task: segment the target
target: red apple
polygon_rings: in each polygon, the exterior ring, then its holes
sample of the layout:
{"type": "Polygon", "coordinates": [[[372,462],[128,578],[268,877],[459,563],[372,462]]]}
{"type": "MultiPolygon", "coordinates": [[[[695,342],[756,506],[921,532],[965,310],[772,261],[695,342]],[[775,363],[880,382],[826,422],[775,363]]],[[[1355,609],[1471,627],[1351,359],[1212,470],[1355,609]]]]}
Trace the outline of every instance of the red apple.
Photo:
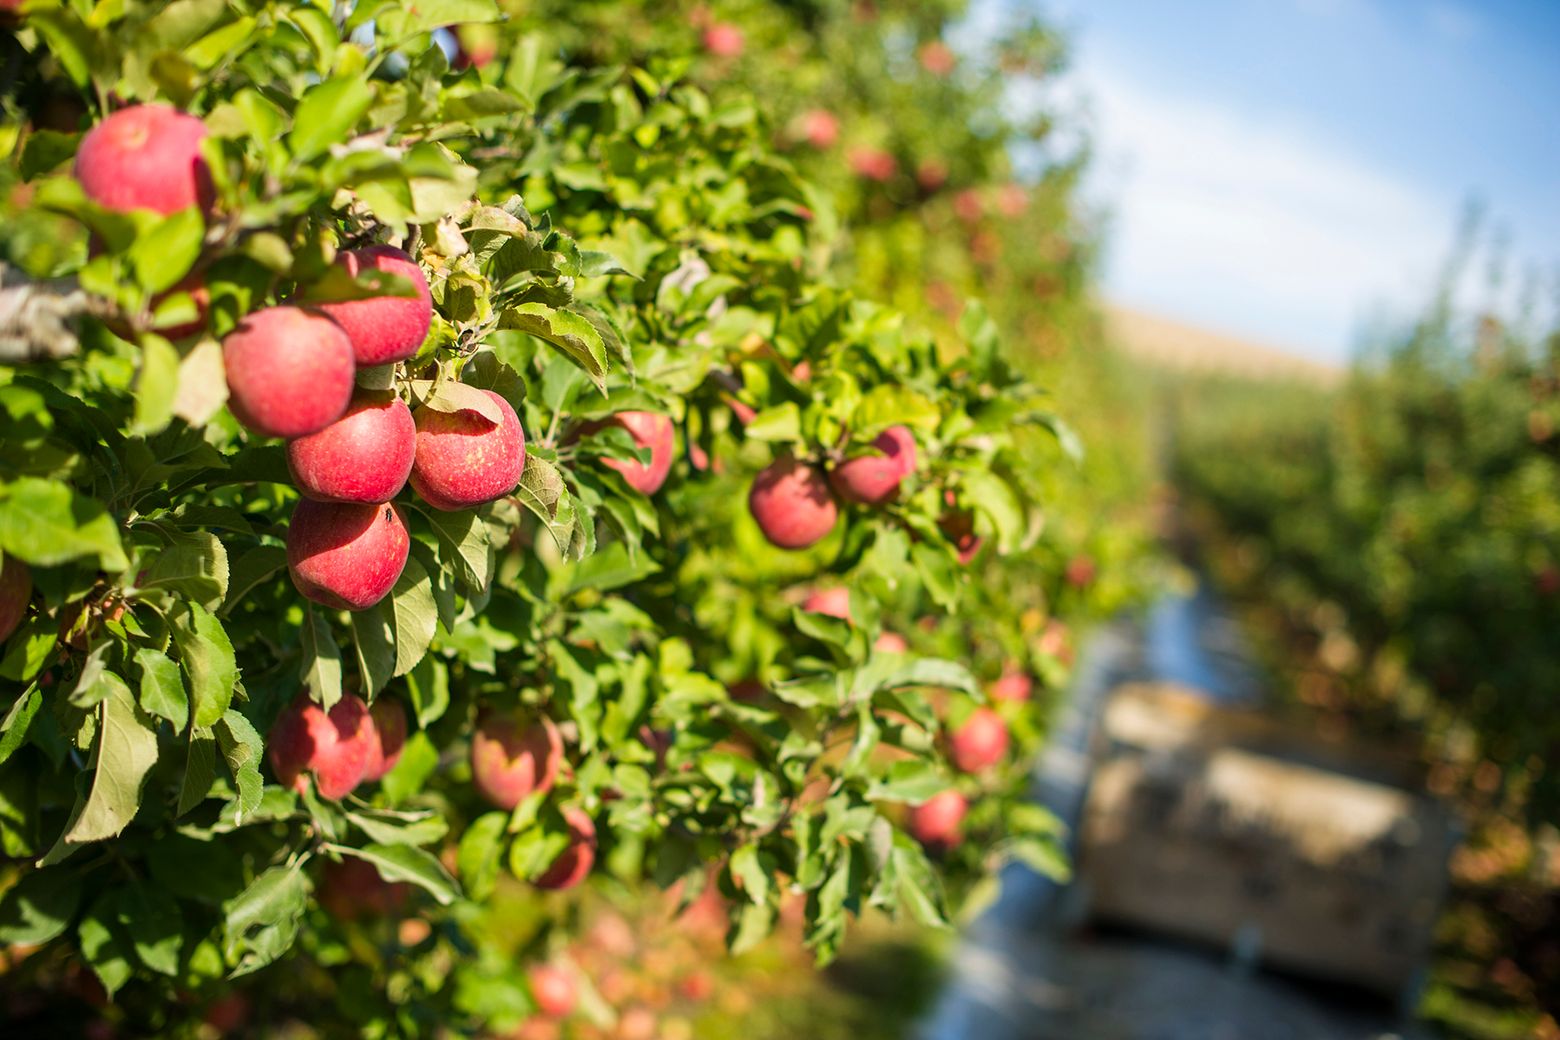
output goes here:
{"type": "Polygon", "coordinates": [[[974,532],[974,513],[966,509],[958,509],[945,514],[939,521],[939,528],[954,546],[960,565],[968,565],[980,551],[984,540],[974,532]]]}
{"type": "Polygon", "coordinates": [[[877,652],[903,654],[909,651],[909,645],[902,635],[892,632],[885,631],[880,634],[874,644],[874,648],[877,652]]]}
{"type": "Polygon", "coordinates": [[[578,986],[573,972],[564,966],[551,964],[534,965],[527,973],[533,998],[541,1014],[554,1018],[566,1018],[574,1009],[578,995],[578,986]]]}
{"type": "Polygon", "coordinates": [[[525,436],[513,406],[492,390],[480,390],[495,403],[502,419],[496,424],[472,408],[453,412],[437,411],[425,405],[415,412],[416,438],[415,458],[410,480],[414,489],[430,506],[447,511],[468,509],[510,494],[518,484],[525,465],[525,436]]]}
{"type": "Polygon", "coordinates": [[[563,757],[562,737],[552,721],[544,716],[537,722],[525,726],[512,715],[488,714],[481,719],[472,737],[471,760],[473,783],[484,798],[500,809],[511,810],[533,792],[549,790],[556,779],[563,757]]]}
{"type": "Polygon", "coordinates": [[[317,792],[322,797],[337,801],[350,793],[361,781],[371,753],[372,727],[367,706],[357,695],[344,694],[328,713],[302,693],[276,720],[268,736],[268,757],[278,781],[297,790],[303,790],[305,772],[313,772],[317,792]]]}
{"type": "Polygon", "coordinates": [[[593,821],[580,809],[573,807],[564,807],[562,813],[568,825],[570,844],[534,883],[539,888],[551,890],[562,890],[571,888],[580,883],[589,873],[594,863],[596,844],[596,831],[593,821]]]}
{"type": "Polygon", "coordinates": [[[205,329],[209,314],[210,302],[210,295],[201,273],[191,272],[178,282],[172,289],[155,297],[152,302],[153,308],[157,307],[172,293],[181,292],[189,295],[196,309],[196,319],[177,325],[161,327],[157,331],[168,339],[179,339],[193,335],[205,329]]]}
{"type": "Polygon", "coordinates": [[[287,563],[295,586],[304,597],[330,607],[357,611],[369,608],[388,595],[401,575],[409,555],[410,538],[398,508],[392,504],[323,503],[301,498],[294,509],[287,536],[287,563]]]}
{"type": "Polygon", "coordinates": [[[924,845],[943,848],[950,848],[958,843],[960,836],[960,828],[968,807],[966,799],[957,791],[949,789],[935,795],[926,801],[912,808],[909,815],[907,828],[912,837],[924,845]]]}
{"type": "Polygon", "coordinates": [[[0,563],[0,642],[5,642],[17,628],[25,615],[32,596],[33,584],[30,569],[24,561],[12,556],[6,556],[0,563]]]}
{"type": "Polygon", "coordinates": [[[387,695],[381,695],[371,707],[370,752],[364,774],[364,781],[378,781],[397,764],[404,748],[408,729],[408,722],[405,710],[400,701],[387,695]]]}
{"type": "Polygon", "coordinates": [[[823,589],[815,589],[807,596],[802,605],[803,610],[826,615],[848,621],[851,621],[849,588],[843,586],[835,586],[823,589]]]}
{"type": "Polygon", "coordinates": [[[982,707],[974,710],[959,728],[952,733],[949,740],[949,757],[955,766],[965,772],[974,773],[999,763],[1007,753],[1009,742],[1008,728],[1000,715],[989,708],[982,707]]]}
{"type": "Polygon", "coordinates": [[[612,416],[604,425],[616,425],[628,431],[637,446],[651,448],[651,460],[646,464],[636,460],[602,459],[603,464],[621,473],[628,484],[644,495],[654,495],[663,485],[671,468],[674,445],[674,427],[670,416],[644,411],[625,411],[612,416]]]}
{"type": "Polygon", "coordinates": [[[916,179],[921,188],[927,192],[935,192],[945,185],[949,176],[949,170],[947,164],[938,158],[927,158],[920,162],[916,170],[916,179]]]}
{"type": "Polygon", "coordinates": [[[294,481],[303,495],[321,501],[377,503],[389,501],[404,487],[411,472],[416,448],[416,428],[410,410],[400,398],[381,393],[359,392],[341,418],[322,429],[287,443],[287,461],[294,481]]]}
{"type": "Polygon", "coordinates": [[[625,1010],[619,1019],[614,1040],[655,1040],[659,1034],[659,1022],[654,1012],[647,1007],[636,1005],[625,1010]]]}
{"type": "Polygon", "coordinates": [[[945,77],[955,69],[957,59],[952,50],[940,40],[934,40],[923,44],[918,51],[918,61],[927,72],[939,77],[945,77]]]}
{"type": "Polygon", "coordinates": [[[1003,215],[1012,218],[1022,215],[1028,204],[1028,195],[1022,186],[1010,183],[1002,187],[998,194],[998,207],[1003,215]]]}
{"type": "Polygon", "coordinates": [[[965,189],[955,195],[953,203],[955,214],[962,220],[968,223],[977,223],[983,215],[984,208],[979,193],[972,189],[965,189]]]}
{"type": "Polygon", "coordinates": [[[773,463],[755,478],[749,497],[750,511],[767,539],[776,546],[785,549],[802,549],[817,543],[833,529],[838,516],[837,504],[821,471],[790,456],[785,456],[773,463]]]}
{"type": "Polygon", "coordinates": [[[203,1017],[203,1021],[214,1028],[219,1036],[229,1036],[241,1032],[250,1017],[250,1001],[241,990],[232,990],[216,998],[207,1004],[203,1017]]]}
{"type": "Polygon", "coordinates": [[[392,883],[385,880],[373,864],[360,858],[348,856],[339,861],[326,863],[318,892],[319,903],[337,920],[344,921],[362,918],[379,918],[399,912],[411,894],[408,884],[403,882],[392,883]]]}
{"type": "Polygon", "coordinates": [[[200,143],[209,131],[200,119],[159,103],[132,106],[110,114],[83,136],[74,161],[74,174],[89,199],[116,212],[145,208],[166,215],[196,205],[209,210],[215,196],[208,166],[200,154],[200,143]]]}
{"type": "Polygon", "coordinates": [[[1009,665],[1002,675],[988,686],[988,695],[992,700],[1020,702],[1029,700],[1032,695],[1033,681],[1029,675],[1014,665],[1009,665]]]}
{"type": "Polygon", "coordinates": [[[892,178],[897,170],[897,161],[892,154],[882,149],[863,147],[851,149],[847,157],[851,170],[862,178],[878,182],[885,182],[892,178]]]}
{"type": "Polygon", "coordinates": [[[744,48],[744,36],[739,28],[728,23],[716,23],[705,30],[703,34],[703,43],[707,52],[718,57],[734,58],[740,55],[744,48]]]}
{"type": "Polygon", "coordinates": [[[241,423],[263,436],[300,437],[320,430],[339,419],[347,409],[353,392],[355,369],[351,345],[345,333],[329,318],[312,311],[286,305],[262,309],[247,315],[223,341],[223,355],[229,394],[228,406],[241,423]]]}
{"type": "Polygon", "coordinates": [[[1097,567],[1093,558],[1085,554],[1081,554],[1070,559],[1066,567],[1065,577],[1068,584],[1076,588],[1084,588],[1094,581],[1097,571],[1097,567]]]}
{"type": "Polygon", "coordinates": [[[897,492],[903,479],[915,470],[916,462],[916,447],[913,435],[906,426],[897,425],[884,431],[872,442],[878,453],[858,455],[836,466],[830,474],[830,481],[835,491],[844,499],[861,505],[876,506],[891,500],[897,492]]]}
{"type": "Polygon", "coordinates": [[[431,324],[432,304],[428,283],[419,265],[405,251],[386,245],[375,245],[340,253],[335,261],[355,277],[365,270],[375,270],[404,277],[412,282],[417,293],[415,297],[383,296],[321,304],[319,308],[337,322],[348,335],[358,364],[367,367],[402,361],[414,356],[426,338],[431,324]]]}
{"type": "Polygon", "coordinates": [[[701,1003],[707,1000],[713,995],[715,986],[713,978],[707,971],[700,969],[695,969],[682,978],[678,986],[679,992],[683,999],[695,1003],[701,1003]]]}
{"type": "Polygon", "coordinates": [[[814,109],[805,113],[801,119],[802,134],[811,146],[819,150],[827,150],[835,144],[839,135],[839,121],[831,112],[821,109],[814,109]]]}

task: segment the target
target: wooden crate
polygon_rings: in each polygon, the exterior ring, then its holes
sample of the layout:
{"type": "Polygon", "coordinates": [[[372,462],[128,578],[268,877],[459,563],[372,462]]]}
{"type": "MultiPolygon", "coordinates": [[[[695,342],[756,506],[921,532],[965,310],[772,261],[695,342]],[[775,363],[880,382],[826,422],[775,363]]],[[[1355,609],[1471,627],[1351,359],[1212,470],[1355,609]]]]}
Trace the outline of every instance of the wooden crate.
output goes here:
{"type": "Polygon", "coordinates": [[[1397,995],[1412,987],[1421,973],[1446,881],[1446,862],[1457,836],[1456,822],[1443,806],[1400,782],[1404,771],[1394,758],[1364,749],[1324,743],[1252,711],[1221,708],[1186,690],[1135,684],[1115,690],[1104,711],[1079,839],[1079,867],[1092,915],[1233,947],[1252,947],[1263,961],[1282,968],[1397,995]]]}

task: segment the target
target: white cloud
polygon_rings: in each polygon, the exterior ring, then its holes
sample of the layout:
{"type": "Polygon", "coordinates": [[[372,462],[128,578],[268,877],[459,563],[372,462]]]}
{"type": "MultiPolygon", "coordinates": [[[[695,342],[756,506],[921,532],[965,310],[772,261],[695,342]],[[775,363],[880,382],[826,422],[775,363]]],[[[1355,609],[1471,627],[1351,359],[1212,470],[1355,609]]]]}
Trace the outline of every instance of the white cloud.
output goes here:
{"type": "Polygon", "coordinates": [[[1114,215],[1108,246],[1107,290],[1126,302],[1334,359],[1345,355],[1361,316],[1382,302],[1404,306],[1424,299],[1448,244],[1459,200],[1440,198],[1357,159],[1281,112],[1254,113],[1218,100],[1175,96],[1148,88],[1097,63],[1083,65],[1080,88],[1091,101],[1097,132],[1096,186],[1114,215]]]}

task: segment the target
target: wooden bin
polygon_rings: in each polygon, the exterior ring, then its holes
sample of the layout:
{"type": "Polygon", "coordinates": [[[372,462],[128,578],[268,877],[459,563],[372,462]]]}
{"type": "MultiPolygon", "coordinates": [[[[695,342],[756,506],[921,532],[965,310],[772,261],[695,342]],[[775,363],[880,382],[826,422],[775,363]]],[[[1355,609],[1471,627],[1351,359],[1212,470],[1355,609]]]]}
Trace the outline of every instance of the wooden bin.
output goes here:
{"type": "Polygon", "coordinates": [[[1378,752],[1329,744],[1280,726],[1260,713],[1214,706],[1193,692],[1162,686],[1128,685],[1113,692],[1104,711],[1080,833],[1079,868],[1092,916],[1229,946],[1254,947],[1260,959],[1276,967],[1398,995],[1412,991],[1422,973],[1436,915],[1446,886],[1446,864],[1459,829],[1444,806],[1402,784],[1397,763],[1378,752]]]}

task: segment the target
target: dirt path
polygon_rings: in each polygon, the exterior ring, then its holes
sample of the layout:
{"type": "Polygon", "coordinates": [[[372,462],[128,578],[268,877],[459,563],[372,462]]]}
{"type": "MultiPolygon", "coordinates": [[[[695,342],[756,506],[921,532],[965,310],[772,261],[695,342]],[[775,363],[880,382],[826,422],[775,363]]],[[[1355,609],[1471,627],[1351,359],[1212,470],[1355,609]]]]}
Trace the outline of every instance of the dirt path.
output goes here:
{"type": "MultiPolygon", "coordinates": [[[[952,961],[950,981],[935,1008],[914,1035],[921,1040],[1423,1040],[1423,1033],[1401,1031],[1391,1010],[1328,987],[1279,977],[1248,964],[1237,952],[1204,949],[1137,934],[1077,929],[1075,892],[1014,865],[1004,874],[1003,896],[970,927],[952,961]]],[[[1036,796],[1072,827],[1078,822],[1086,790],[1089,742],[1106,694],[1122,682],[1172,680],[1204,689],[1214,701],[1237,702],[1261,697],[1261,687],[1233,621],[1204,589],[1190,596],[1165,600],[1140,623],[1119,622],[1096,635],[1083,656],[1053,740],[1036,771],[1036,796]]]]}

